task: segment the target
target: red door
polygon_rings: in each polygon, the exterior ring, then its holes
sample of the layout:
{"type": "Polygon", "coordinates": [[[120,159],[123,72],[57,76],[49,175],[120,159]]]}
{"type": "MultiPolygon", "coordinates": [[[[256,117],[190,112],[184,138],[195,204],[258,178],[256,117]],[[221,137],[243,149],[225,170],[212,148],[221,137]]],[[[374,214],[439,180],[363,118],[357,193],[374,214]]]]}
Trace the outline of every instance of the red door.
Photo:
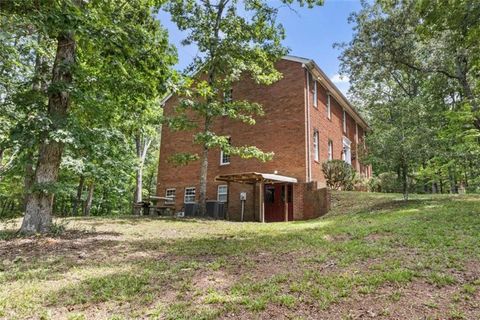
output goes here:
{"type": "Polygon", "coordinates": [[[264,205],[265,215],[265,222],[277,222],[284,221],[284,202],[282,199],[282,185],[276,184],[265,184],[265,196],[264,200],[265,206],[264,205]]]}
{"type": "Polygon", "coordinates": [[[289,184],[288,186],[287,184],[288,192],[287,197],[288,215],[288,221],[293,221],[293,185],[289,184]]]}

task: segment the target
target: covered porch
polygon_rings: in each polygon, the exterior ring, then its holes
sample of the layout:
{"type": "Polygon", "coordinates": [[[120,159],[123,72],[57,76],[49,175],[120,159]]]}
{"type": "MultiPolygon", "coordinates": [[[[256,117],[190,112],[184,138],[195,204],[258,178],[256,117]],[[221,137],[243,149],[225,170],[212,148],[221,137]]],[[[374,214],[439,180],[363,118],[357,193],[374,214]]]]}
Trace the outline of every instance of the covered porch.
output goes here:
{"type": "Polygon", "coordinates": [[[238,216],[237,212],[240,212],[240,221],[245,221],[245,210],[253,210],[253,221],[268,222],[290,221],[294,220],[294,187],[298,182],[296,178],[275,174],[252,172],[245,172],[243,173],[238,173],[218,175],[215,179],[218,182],[226,182],[228,187],[227,202],[228,206],[227,213],[227,219],[231,219],[234,215],[238,216]],[[246,189],[239,187],[233,187],[236,185],[249,185],[253,187],[246,189]]]}

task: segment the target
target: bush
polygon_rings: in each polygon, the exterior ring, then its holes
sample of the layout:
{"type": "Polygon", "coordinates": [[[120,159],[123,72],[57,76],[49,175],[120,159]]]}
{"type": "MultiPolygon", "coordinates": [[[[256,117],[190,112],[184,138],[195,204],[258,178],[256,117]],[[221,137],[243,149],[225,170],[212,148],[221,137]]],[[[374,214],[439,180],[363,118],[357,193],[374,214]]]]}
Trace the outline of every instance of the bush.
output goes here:
{"type": "Polygon", "coordinates": [[[397,173],[393,172],[384,172],[380,174],[379,174],[376,180],[375,190],[373,191],[388,193],[402,192],[402,188],[400,179],[398,179],[398,177],[397,173]]]}
{"type": "Polygon", "coordinates": [[[330,160],[322,164],[322,170],[328,187],[335,190],[352,190],[355,176],[355,171],[351,165],[342,160],[330,160]]]}

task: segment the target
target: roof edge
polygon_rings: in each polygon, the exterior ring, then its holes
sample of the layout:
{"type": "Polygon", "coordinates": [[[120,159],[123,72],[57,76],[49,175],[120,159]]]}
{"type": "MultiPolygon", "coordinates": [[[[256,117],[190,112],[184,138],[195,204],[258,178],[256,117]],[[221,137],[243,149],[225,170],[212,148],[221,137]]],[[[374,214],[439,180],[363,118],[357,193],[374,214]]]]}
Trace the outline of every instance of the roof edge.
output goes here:
{"type": "Polygon", "coordinates": [[[327,89],[336,96],[337,100],[357,122],[361,123],[366,130],[371,129],[365,119],[360,115],[358,111],[349,101],[341,91],[331,80],[325,73],[317,64],[313,59],[309,59],[296,56],[287,55],[281,58],[285,60],[301,63],[307,68],[311,71],[315,71],[319,74],[316,76],[317,80],[320,80],[327,89]]]}

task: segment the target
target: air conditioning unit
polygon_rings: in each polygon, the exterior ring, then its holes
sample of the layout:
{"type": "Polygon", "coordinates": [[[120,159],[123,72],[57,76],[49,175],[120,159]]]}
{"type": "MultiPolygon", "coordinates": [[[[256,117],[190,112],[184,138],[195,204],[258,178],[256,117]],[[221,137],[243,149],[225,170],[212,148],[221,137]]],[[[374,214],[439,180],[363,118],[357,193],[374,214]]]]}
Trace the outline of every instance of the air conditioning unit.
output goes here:
{"type": "Polygon", "coordinates": [[[198,204],[196,203],[185,203],[184,206],[184,213],[185,217],[193,217],[198,215],[198,204]]]}
{"type": "Polygon", "coordinates": [[[206,215],[209,217],[216,219],[225,219],[226,203],[212,200],[213,201],[207,201],[206,206],[206,215]]]}

